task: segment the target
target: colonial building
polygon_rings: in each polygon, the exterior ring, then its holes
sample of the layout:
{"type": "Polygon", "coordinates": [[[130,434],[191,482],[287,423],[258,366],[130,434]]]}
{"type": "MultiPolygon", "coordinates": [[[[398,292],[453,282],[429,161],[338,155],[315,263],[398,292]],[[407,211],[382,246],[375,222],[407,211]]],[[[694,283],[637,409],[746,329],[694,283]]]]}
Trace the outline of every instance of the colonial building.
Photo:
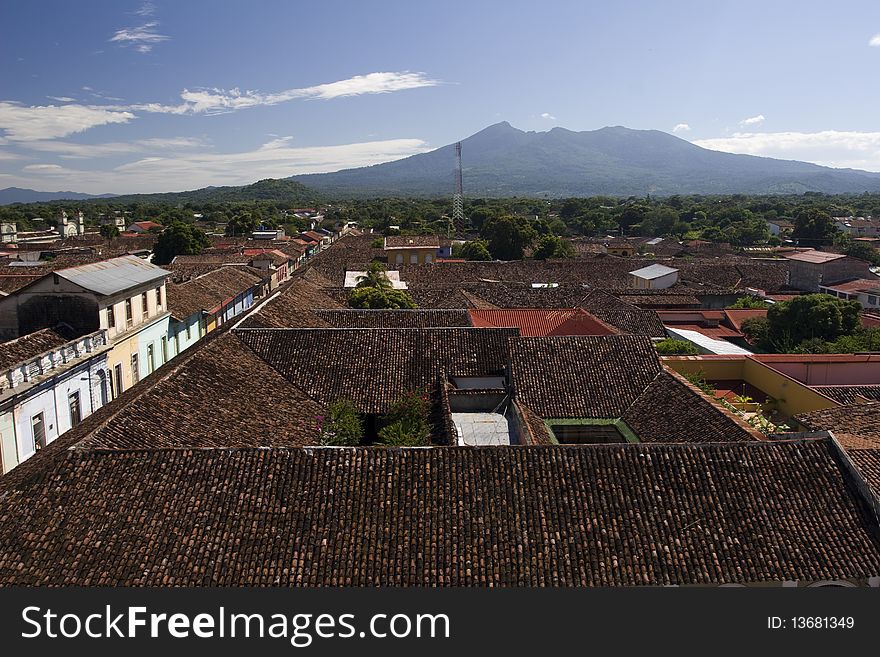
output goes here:
{"type": "Polygon", "coordinates": [[[434,234],[425,236],[393,236],[384,238],[384,250],[388,258],[389,265],[415,264],[424,264],[434,262],[441,247],[440,238],[434,234]]]}
{"type": "Polygon", "coordinates": [[[110,348],[105,330],[99,330],[72,340],[62,334],[65,330],[61,326],[59,330],[45,329],[0,345],[0,473],[8,471],[46,446],[110,400],[110,390],[107,369],[107,354],[110,348]]]}
{"type": "Polygon", "coordinates": [[[0,334],[9,339],[63,323],[69,326],[75,335],[82,335],[102,329],[107,330],[107,339],[113,347],[108,357],[113,390],[116,396],[166,362],[169,317],[165,284],[170,273],[135,256],[124,256],[108,260],[59,270],[44,276],[0,301],[0,334]]]}

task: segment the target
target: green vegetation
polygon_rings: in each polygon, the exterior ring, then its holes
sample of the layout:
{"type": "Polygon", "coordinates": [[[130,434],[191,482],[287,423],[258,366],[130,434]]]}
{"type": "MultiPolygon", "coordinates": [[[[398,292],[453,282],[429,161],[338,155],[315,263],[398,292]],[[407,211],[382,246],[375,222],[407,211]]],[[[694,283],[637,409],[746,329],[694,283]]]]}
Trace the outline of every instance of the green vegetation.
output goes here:
{"type": "Polygon", "coordinates": [[[168,264],[178,255],[196,255],[201,253],[210,243],[205,233],[189,224],[181,222],[176,222],[165,228],[158,238],[154,247],[154,253],[153,262],[158,265],[168,264]]]}
{"type": "Polygon", "coordinates": [[[371,287],[354,288],[349,297],[349,307],[359,309],[416,309],[417,305],[407,293],[401,290],[389,289],[382,289],[371,287]]]}
{"type": "Polygon", "coordinates": [[[678,340],[670,338],[666,338],[655,343],[655,347],[659,355],[697,355],[700,353],[696,346],[690,342],[683,340],[678,340]]]}
{"type": "Polygon", "coordinates": [[[384,418],[386,424],[379,432],[379,439],[378,444],[386,446],[426,446],[430,444],[431,426],[429,420],[430,409],[428,396],[425,391],[413,391],[406,394],[394,404],[384,418]]]}
{"type": "Polygon", "coordinates": [[[364,436],[364,419],[352,401],[345,399],[341,399],[329,404],[327,416],[317,416],[319,439],[319,444],[326,446],[356,446],[362,443],[364,436]]]}
{"type": "Polygon", "coordinates": [[[99,234],[106,238],[111,239],[119,236],[120,232],[117,226],[110,224],[106,225],[102,225],[99,230],[99,234]]]}
{"type": "Polygon", "coordinates": [[[377,261],[372,261],[366,272],[360,276],[356,286],[358,288],[363,288],[367,287],[382,290],[392,289],[392,285],[387,275],[387,271],[385,265],[377,261]]]}
{"type": "Polygon", "coordinates": [[[453,248],[453,255],[471,261],[491,261],[492,257],[488,249],[488,242],[481,239],[475,239],[453,248]]]}
{"type": "Polygon", "coordinates": [[[507,215],[493,217],[484,223],[481,232],[481,236],[488,241],[488,250],[496,260],[519,260],[523,258],[525,249],[529,247],[535,239],[538,234],[527,218],[507,215]]]}
{"type": "Polygon", "coordinates": [[[717,390],[713,385],[706,380],[704,371],[700,370],[698,373],[690,373],[684,374],[684,377],[691,383],[699,389],[705,394],[712,397],[716,397],[717,390]]]}
{"type": "Polygon", "coordinates": [[[769,305],[766,301],[758,297],[748,295],[737,298],[736,302],[728,307],[728,309],[766,309],[769,305]]]}
{"type": "Polygon", "coordinates": [[[800,349],[815,351],[832,347],[840,338],[861,336],[859,312],[862,306],[856,301],[847,301],[823,294],[812,294],[795,297],[791,300],[769,306],[766,318],[756,317],[743,322],[743,331],[749,340],[763,350],[773,353],[790,353],[800,349]]]}
{"type": "Polygon", "coordinates": [[[571,257],[574,255],[573,249],[570,242],[566,241],[555,235],[547,234],[541,237],[537,240],[533,254],[533,258],[537,260],[556,259],[571,257]]]}

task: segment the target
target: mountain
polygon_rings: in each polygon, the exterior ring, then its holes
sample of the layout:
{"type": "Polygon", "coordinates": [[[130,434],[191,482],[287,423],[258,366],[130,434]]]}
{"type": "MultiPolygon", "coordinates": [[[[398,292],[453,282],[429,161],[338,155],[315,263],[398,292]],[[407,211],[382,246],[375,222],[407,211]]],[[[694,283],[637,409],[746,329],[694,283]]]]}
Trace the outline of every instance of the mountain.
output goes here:
{"type": "MultiPolygon", "coordinates": [[[[524,132],[503,121],[462,140],[464,192],[469,196],[543,196],[558,197],[599,195],[746,194],[798,194],[809,191],[829,193],[880,192],[880,174],[850,169],[835,169],[808,163],[711,151],[664,132],[612,126],[593,131],[576,132],[557,127],[545,132],[524,132]]],[[[332,196],[448,196],[454,191],[454,144],[388,163],[330,173],[300,175],[291,178],[332,196]]]]}
{"type": "Polygon", "coordinates": [[[197,204],[239,202],[270,200],[297,205],[311,205],[323,201],[323,195],[292,179],[266,179],[246,186],[212,186],[190,191],[168,193],[136,194],[117,196],[110,200],[114,203],[154,203],[177,204],[193,203],[197,204]]]}
{"type": "Polygon", "coordinates": [[[46,202],[58,200],[83,200],[99,198],[109,198],[115,196],[111,194],[95,195],[68,191],[48,192],[42,192],[30,189],[26,189],[14,187],[8,187],[10,188],[0,189],[0,205],[7,205],[15,203],[29,203],[46,202]]]}

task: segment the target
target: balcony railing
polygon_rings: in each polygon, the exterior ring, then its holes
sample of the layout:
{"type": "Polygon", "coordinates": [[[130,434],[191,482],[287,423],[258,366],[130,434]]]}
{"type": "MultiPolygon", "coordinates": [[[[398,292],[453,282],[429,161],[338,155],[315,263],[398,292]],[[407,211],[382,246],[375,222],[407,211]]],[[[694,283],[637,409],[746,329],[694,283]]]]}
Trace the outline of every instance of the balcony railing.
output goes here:
{"type": "Polygon", "coordinates": [[[83,336],[45,352],[35,357],[30,358],[0,372],[0,393],[20,386],[52,372],[64,368],[64,366],[98,350],[108,344],[107,329],[101,329],[83,336]]]}

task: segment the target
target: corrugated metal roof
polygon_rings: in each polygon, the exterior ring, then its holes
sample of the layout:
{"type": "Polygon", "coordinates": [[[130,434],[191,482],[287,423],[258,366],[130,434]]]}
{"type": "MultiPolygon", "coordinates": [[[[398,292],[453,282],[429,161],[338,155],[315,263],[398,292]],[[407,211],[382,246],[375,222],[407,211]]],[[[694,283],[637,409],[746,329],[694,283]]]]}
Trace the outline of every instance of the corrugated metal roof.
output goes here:
{"type": "Polygon", "coordinates": [[[109,296],[137,286],[169,276],[171,273],[136,256],[127,255],[95,263],[86,264],[57,271],[57,275],[76,284],[83,288],[102,295],[109,296]]]}
{"type": "Polygon", "coordinates": [[[689,341],[711,354],[736,355],[751,355],[751,352],[725,340],[714,339],[696,331],[667,326],[667,330],[672,337],[689,341]]]}
{"type": "Polygon", "coordinates": [[[659,278],[669,274],[678,272],[678,269],[671,268],[660,264],[654,264],[628,273],[649,280],[659,278]]]}
{"type": "Polygon", "coordinates": [[[794,260],[799,261],[816,264],[821,264],[846,257],[844,254],[814,251],[809,251],[784,254],[784,257],[790,260],[794,260]]]}

